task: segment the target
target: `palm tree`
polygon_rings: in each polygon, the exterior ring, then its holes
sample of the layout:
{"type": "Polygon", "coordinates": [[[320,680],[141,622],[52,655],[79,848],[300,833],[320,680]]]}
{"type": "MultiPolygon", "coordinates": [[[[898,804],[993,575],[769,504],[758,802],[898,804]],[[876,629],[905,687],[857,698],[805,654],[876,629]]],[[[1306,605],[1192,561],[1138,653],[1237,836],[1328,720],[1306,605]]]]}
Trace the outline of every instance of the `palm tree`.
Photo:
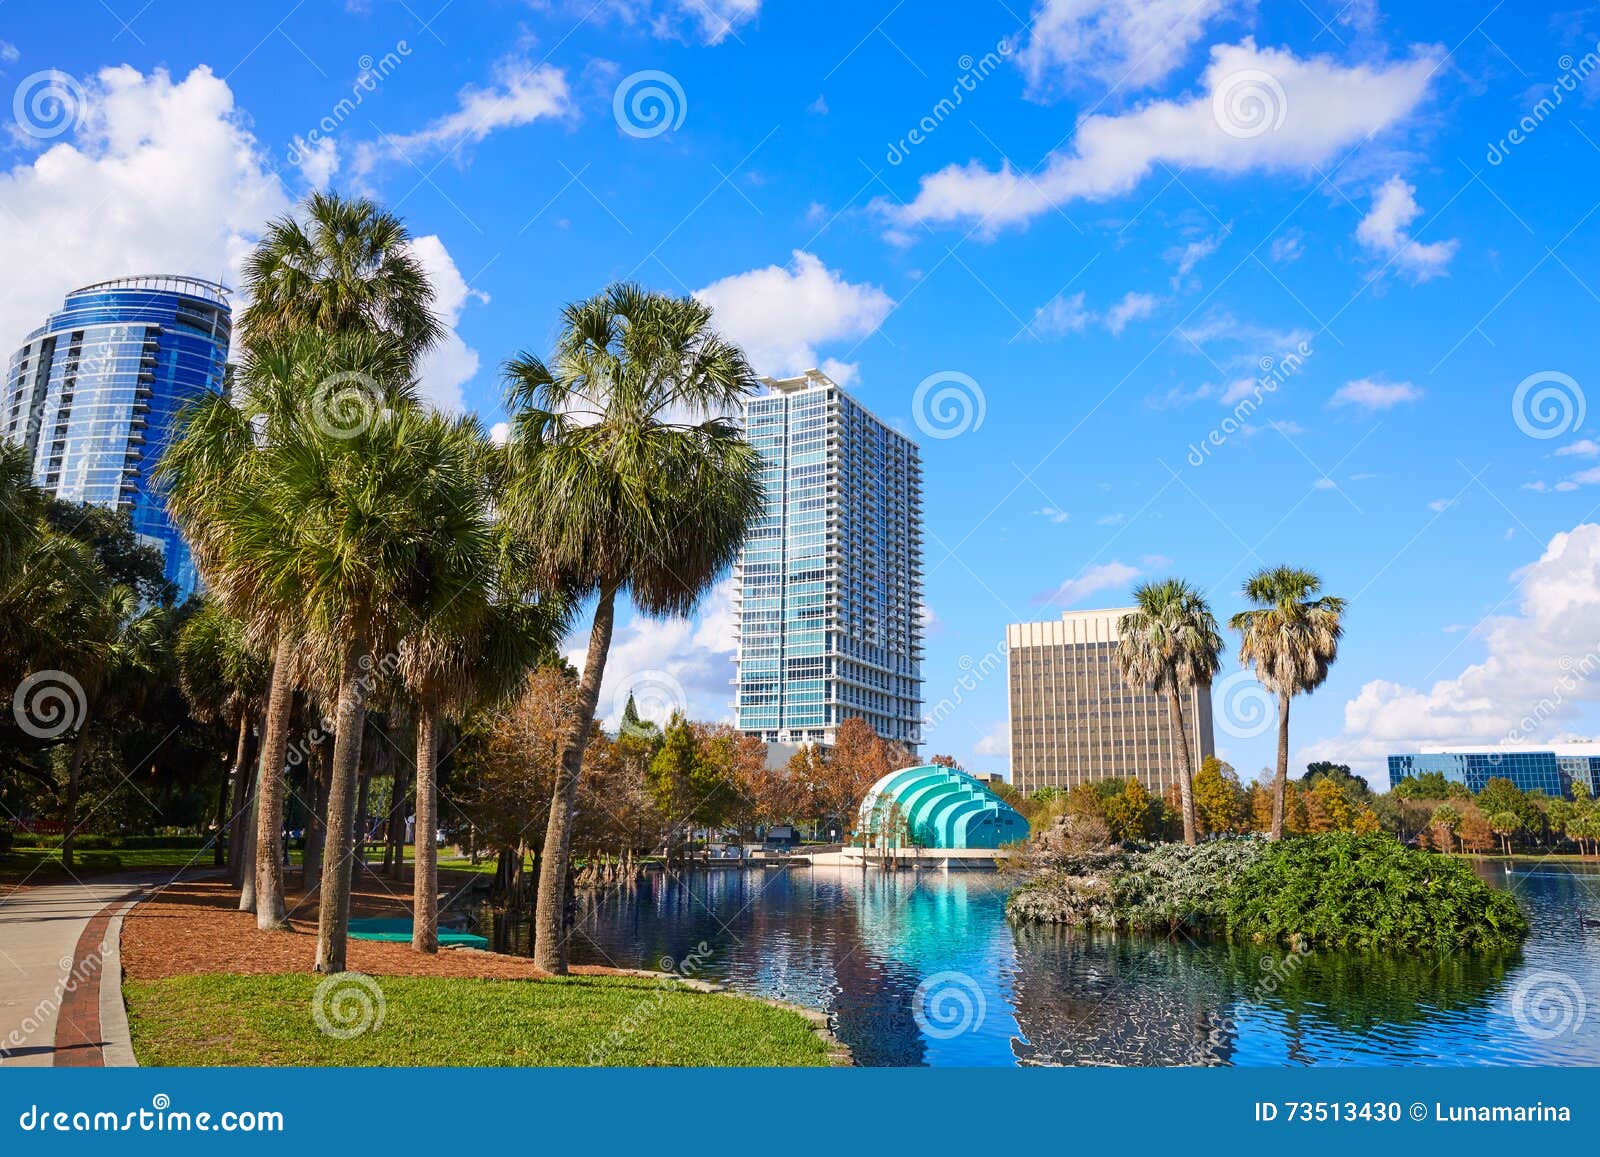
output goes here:
{"type": "Polygon", "coordinates": [[[68,765],[65,829],[61,847],[63,866],[70,871],[74,866],[74,843],[77,832],[80,789],[92,725],[114,715],[119,708],[135,708],[163,667],[170,611],[162,606],[142,606],[136,592],[130,586],[114,584],[90,596],[83,633],[76,640],[73,654],[76,661],[73,674],[84,692],[83,708],[77,721],[76,737],[68,765]]]}
{"type": "Polygon", "coordinates": [[[1134,592],[1137,609],[1119,620],[1118,662],[1124,678],[1131,684],[1167,693],[1171,725],[1180,757],[1179,779],[1185,844],[1194,845],[1198,838],[1193,788],[1193,764],[1182,706],[1183,695],[1200,686],[1208,689],[1219,668],[1223,645],[1214,616],[1201,592],[1180,579],[1169,579],[1140,585],[1134,592]]]}
{"type": "Polygon", "coordinates": [[[437,852],[439,729],[444,718],[463,715],[469,708],[496,703],[523,686],[529,671],[558,657],[557,648],[568,624],[565,600],[548,597],[539,601],[500,600],[486,587],[473,591],[427,618],[400,644],[401,673],[414,698],[416,721],[415,863],[413,875],[413,949],[427,953],[437,952],[437,852]]]}
{"type": "MultiPolygon", "coordinates": [[[[272,930],[285,923],[280,840],[283,827],[284,768],[295,691],[305,665],[307,590],[293,574],[273,570],[306,522],[296,494],[278,487],[285,473],[315,476],[330,469],[347,447],[390,407],[409,405],[415,398],[406,352],[389,338],[364,333],[320,335],[304,331],[289,331],[250,342],[230,395],[204,394],[179,412],[176,435],[156,470],[166,489],[169,510],[191,544],[200,573],[221,603],[242,622],[251,641],[273,653],[255,795],[254,889],[241,891],[241,910],[252,901],[259,929],[272,930]]],[[[334,529],[309,527],[313,536],[334,529]]]]}
{"type": "Polygon", "coordinates": [[[409,626],[399,648],[399,674],[412,701],[416,735],[415,839],[413,947],[421,952],[437,952],[437,772],[441,723],[477,704],[497,701],[521,686],[528,671],[554,655],[567,625],[567,605],[561,598],[519,598],[520,577],[527,568],[511,554],[515,545],[491,517],[493,488],[500,479],[499,461],[476,419],[427,418],[454,454],[440,475],[459,489],[455,495],[438,494],[439,512],[428,549],[407,589],[409,626]]]}
{"type": "Polygon", "coordinates": [[[249,797],[249,779],[246,772],[251,720],[259,710],[269,677],[264,656],[247,643],[242,624],[209,598],[181,626],[174,652],[180,686],[192,716],[201,723],[221,723],[237,730],[236,750],[229,776],[225,774],[219,793],[217,838],[214,864],[223,864],[223,831],[229,832],[229,866],[237,871],[244,843],[242,818],[244,806],[249,797]],[[233,801],[230,809],[228,787],[230,775],[233,783],[233,801]]]}
{"type": "Polygon", "coordinates": [[[250,301],[239,320],[248,339],[297,330],[330,333],[384,333],[398,340],[413,360],[440,340],[445,330],[431,309],[433,291],[424,268],[413,249],[412,238],[400,218],[361,198],[346,199],[332,193],[313,192],[303,205],[304,222],[291,215],[272,222],[245,265],[244,290],[250,301]]]}
{"type": "Polygon", "coordinates": [[[507,408],[512,415],[506,516],[531,547],[535,578],[545,587],[596,599],[576,715],[564,744],[540,866],[535,927],[535,965],[551,973],[565,974],[564,902],[579,778],[603,679],[619,595],[629,596],[639,612],[652,616],[686,615],[733,560],[764,502],[757,455],[728,416],[755,387],[755,377],[742,351],[712,330],[710,308],[691,298],[671,298],[625,283],[563,309],[563,327],[550,363],[526,352],[507,364],[507,408]]]}
{"type": "Polygon", "coordinates": [[[1283,835],[1285,798],[1288,772],[1290,703],[1293,695],[1312,692],[1325,680],[1336,657],[1346,599],[1319,595],[1323,582],[1315,573],[1285,565],[1259,570],[1244,583],[1243,594],[1256,608],[1240,612],[1230,619],[1230,627],[1241,634],[1239,662],[1253,666],[1258,682],[1278,696],[1278,749],[1273,791],[1273,816],[1269,839],[1278,841],[1283,835]]]}

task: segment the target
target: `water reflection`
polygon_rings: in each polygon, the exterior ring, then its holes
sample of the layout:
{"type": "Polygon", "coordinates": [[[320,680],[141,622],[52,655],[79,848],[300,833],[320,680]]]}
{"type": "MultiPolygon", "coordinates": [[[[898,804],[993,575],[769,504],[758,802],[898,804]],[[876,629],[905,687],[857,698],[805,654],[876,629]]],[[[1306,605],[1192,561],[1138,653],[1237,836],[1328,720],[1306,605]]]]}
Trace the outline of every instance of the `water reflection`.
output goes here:
{"type": "MultiPolygon", "coordinates": [[[[572,953],[575,962],[654,968],[708,946],[700,975],[749,991],[827,1009],[861,1065],[1111,1064],[1116,1065],[1509,1064],[1600,1064],[1600,932],[1583,932],[1578,914],[1600,919],[1600,872],[1551,869],[1511,874],[1486,866],[1485,879],[1516,891],[1534,927],[1522,954],[1506,959],[1287,952],[1134,936],[1087,935],[1058,928],[1012,928],[1003,917],[1004,897],[1018,880],[988,873],[883,872],[844,869],[724,870],[673,878],[652,875],[636,885],[590,896],[581,907],[572,953]],[[1548,1038],[1526,1032],[1518,1020],[1518,988],[1548,973],[1568,978],[1585,1003],[1585,1015],[1568,1030],[1548,1038]],[[962,977],[970,1007],[957,1032],[918,1018],[918,986],[948,975],[962,977]]],[[[483,930],[496,942],[526,952],[526,925],[488,919],[483,930]]]]}

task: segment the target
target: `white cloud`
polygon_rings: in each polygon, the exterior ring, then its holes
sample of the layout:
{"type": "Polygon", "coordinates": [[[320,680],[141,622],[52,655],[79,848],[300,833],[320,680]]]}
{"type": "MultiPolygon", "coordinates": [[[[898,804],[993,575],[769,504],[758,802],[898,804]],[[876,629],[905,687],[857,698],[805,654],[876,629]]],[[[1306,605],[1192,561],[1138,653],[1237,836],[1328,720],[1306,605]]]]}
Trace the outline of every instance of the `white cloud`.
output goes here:
{"type": "Polygon", "coordinates": [[[1229,227],[1225,227],[1216,234],[1204,237],[1170,249],[1164,256],[1169,261],[1174,262],[1176,269],[1172,282],[1175,289],[1186,280],[1199,263],[1217,251],[1225,237],[1231,231],[1229,227]]]}
{"type": "Polygon", "coordinates": [[[683,40],[687,32],[705,44],[714,46],[730,36],[737,38],[737,29],[755,19],[759,13],[762,0],[599,0],[598,4],[585,0],[577,0],[571,7],[585,19],[597,9],[625,24],[642,26],[657,38],[683,40]]]}
{"type": "Polygon", "coordinates": [[[290,157],[295,163],[305,183],[313,189],[326,189],[340,166],[337,141],[334,137],[328,136],[314,142],[308,142],[297,136],[290,151],[290,157]]]}
{"type": "Polygon", "coordinates": [[[712,306],[715,312],[714,324],[727,336],[742,345],[757,373],[774,376],[795,373],[820,366],[844,385],[854,378],[856,365],[819,359],[818,347],[834,341],[860,340],[875,331],[896,304],[880,287],[865,283],[850,283],[812,254],[796,249],[789,267],[774,265],[725,277],[695,292],[695,296],[712,306]]]}
{"type": "Polygon", "coordinates": [[[0,63],[13,63],[20,59],[20,52],[15,45],[0,39],[0,63]]]}
{"type": "Polygon", "coordinates": [[[1299,230],[1290,230],[1274,238],[1269,248],[1269,256],[1274,263],[1287,264],[1299,259],[1304,254],[1303,235],[1299,230]]]}
{"type": "Polygon", "coordinates": [[[172,272],[236,282],[243,258],[266,220],[290,208],[289,196],[249,128],[226,82],[201,66],[179,81],[160,68],[147,75],[123,64],[86,79],[82,121],[72,138],[59,138],[45,152],[0,174],[0,250],[9,269],[27,274],[0,279],[0,349],[13,350],[70,289],[99,280],[143,273],[172,272]]]}
{"type": "Polygon", "coordinates": [[[1045,518],[1052,523],[1057,525],[1067,522],[1071,516],[1068,512],[1048,505],[1033,511],[1034,515],[1045,518]]]}
{"type": "Polygon", "coordinates": [[[1413,241],[1408,228],[1422,212],[1414,197],[1415,189],[1396,174],[1375,192],[1371,209],[1357,226],[1356,238],[1367,249],[1388,259],[1392,264],[1418,282],[1443,274],[1459,243],[1454,239],[1425,244],[1413,241]]]}
{"type": "Polygon", "coordinates": [[[1132,91],[1157,83],[1181,65],[1210,22],[1254,6],[1249,0],[1043,0],[1034,7],[1031,20],[1032,34],[1017,57],[1034,93],[1063,88],[1083,88],[1088,80],[1132,91]]]}
{"type": "Polygon", "coordinates": [[[1095,593],[1124,586],[1141,574],[1140,569],[1118,561],[1088,566],[1076,576],[1064,582],[1046,597],[1048,602],[1069,606],[1095,593]]]}
{"type": "MultiPolygon", "coordinates": [[[[736,621],[733,609],[734,582],[730,576],[712,587],[695,616],[657,620],[636,616],[616,631],[606,664],[597,715],[609,729],[617,727],[630,690],[635,693],[641,714],[663,724],[672,708],[685,711],[691,718],[712,722],[733,721],[731,680],[735,675],[736,621]]],[[[587,637],[586,633],[569,638],[566,659],[581,672],[586,660],[587,637]]]]}
{"type": "Polygon", "coordinates": [[[1094,320],[1095,314],[1085,307],[1085,293],[1081,291],[1070,296],[1057,296],[1036,310],[1030,324],[1030,329],[1047,336],[1057,336],[1082,332],[1094,320]]]}
{"type": "MultiPolygon", "coordinates": [[[[0,347],[14,349],[72,287],[114,277],[155,272],[175,272],[239,283],[242,262],[267,221],[291,210],[291,195],[269,164],[226,83],[201,66],[179,82],[159,68],[147,75],[121,65],[86,81],[82,123],[72,138],[60,140],[39,156],[0,175],[0,249],[11,264],[31,275],[0,280],[0,347]]],[[[422,368],[424,391],[440,405],[459,410],[462,384],[477,370],[478,359],[453,330],[463,307],[473,297],[440,239],[434,235],[416,240],[417,252],[435,285],[437,308],[450,332],[422,368]]]]}
{"type": "Polygon", "coordinates": [[[1096,524],[1102,526],[1116,527],[1124,525],[1127,521],[1127,515],[1122,512],[1115,512],[1100,517],[1096,520],[1096,524]]]}
{"type": "MultiPolygon", "coordinates": [[[[1309,330],[1298,328],[1282,329],[1239,320],[1229,310],[1213,310],[1195,323],[1181,327],[1177,332],[1179,337],[1200,349],[1212,362],[1230,369],[1248,369],[1252,375],[1260,371],[1262,356],[1280,359],[1304,345],[1308,348],[1314,336],[1309,330]]],[[[1229,392],[1237,392],[1241,383],[1235,382],[1229,385],[1229,392]]]]}
{"type": "Polygon", "coordinates": [[[430,235],[413,240],[412,250],[426,271],[435,293],[433,307],[447,330],[444,340],[426,355],[418,371],[424,395],[442,409],[454,412],[464,409],[463,385],[476,374],[480,364],[479,354],[467,345],[456,330],[462,311],[469,301],[488,303],[488,294],[469,288],[439,237],[430,235]]]}
{"type": "Polygon", "coordinates": [[[1331,397],[1329,406],[1352,406],[1371,412],[1387,410],[1401,403],[1419,400],[1423,395],[1423,390],[1408,381],[1390,383],[1364,378],[1351,381],[1340,387],[1331,397]]]}
{"type": "Polygon", "coordinates": [[[1236,45],[1215,45],[1202,79],[1203,92],[1184,100],[1156,100],[1121,115],[1090,115],[1078,125],[1070,148],[1052,153],[1036,173],[1018,171],[1008,163],[996,172],[975,161],[923,176],[918,196],[904,207],[880,202],[877,208],[899,228],[932,222],[974,221],[990,234],[1076,200],[1104,200],[1130,191],[1159,164],[1226,175],[1253,173],[1310,173],[1351,147],[1401,121],[1421,102],[1439,53],[1430,48],[1395,64],[1344,66],[1327,56],[1302,59],[1283,49],[1259,48],[1248,38],[1236,45]]]}
{"type": "Polygon", "coordinates": [[[1548,740],[1577,723],[1589,721],[1600,694],[1600,659],[1595,650],[1600,634],[1600,525],[1585,523],[1553,537],[1539,559],[1511,577],[1521,587],[1518,613],[1487,618],[1472,634],[1483,642],[1484,658],[1423,690],[1380,679],[1368,682],[1345,704],[1342,734],[1313,745],[1306,758],[1332,757],[1369,766],[1380,765],[1384,755],[1412,750],[1426,744],[1486,744],[1548,740]]]}
{"type": "Polygon", "coordinates": [[[1120,335],[1130,322],[1150,316],[1159,304],[1159,298],[1151,294],[1134,291],[1130,291],[1107,311],[1106,326],[1113,335],[1120,335]]]}
{"type": "Polygon", "coordinates": [[[1441,513],[1449,508],[1454,504],[1452,498],[1441,498],[1430,501],[1427,505],[1429,510],[1435,513],[1441,513]]]}
{"type": "Polygon", "coordinates": [[[387,135],[376,141],[363,142],[356,147],[352,165],[357,174],[365,174],[383,159],[404,158],[414,161],[431,154],[452,150],[465,143],[478,143],[497,130],[523,126],[541,119],[567,117],[573,110],[564,71],[548,64],[533,65],[521,58],[507,56],[493,66],[493,83],[490,87],[466,86],[458,92],[456,109],[427,123],[423,128],[409,134],[387,135]]]}
{"type": "Polygon", "coordinates": [[[1600,455],[1600,444],[1590,439],[1584,439],[1579,441],[1563,446],[1554,451],[1554,456],[1570,456],[1593,457],[1600,455]]]}
{"type": "Polygon", "coordinates": [[[973,748],[975,754],[988,757],[1009,757],[1010,752],[1008,723],[1003,720],[996,724],[976,742],[973,748]]]}

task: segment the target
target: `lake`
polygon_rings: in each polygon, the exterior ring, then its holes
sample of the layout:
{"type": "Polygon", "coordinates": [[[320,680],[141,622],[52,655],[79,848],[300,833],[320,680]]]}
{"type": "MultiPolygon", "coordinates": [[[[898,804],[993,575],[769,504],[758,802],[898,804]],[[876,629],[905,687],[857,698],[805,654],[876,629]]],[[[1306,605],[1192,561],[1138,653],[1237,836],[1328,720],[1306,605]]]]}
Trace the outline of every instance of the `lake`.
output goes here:
{"type": "Polygon", "coordinates": [[[826,1009],[859,1064],[879,1066],[1114,1065],[1600,1065],[1600,928],[1583,930],[1578,913],[1600,921],[1600,869],[1533,865],[1507,874],[1501,864],[1482,863],[1482,878],[1515,892],[1533,926],[1520,956],[1496,960],[1273,950],[1045,927],[1012,928],[1003,915],[1004,898],[1020,878],[997,873],[809,868],[696,872],[682,878],[653,873],[638,885],[584,896],[572,948],[573,962],[659,970],[690,961],[695,976],[743,991],[826,1009]]]}

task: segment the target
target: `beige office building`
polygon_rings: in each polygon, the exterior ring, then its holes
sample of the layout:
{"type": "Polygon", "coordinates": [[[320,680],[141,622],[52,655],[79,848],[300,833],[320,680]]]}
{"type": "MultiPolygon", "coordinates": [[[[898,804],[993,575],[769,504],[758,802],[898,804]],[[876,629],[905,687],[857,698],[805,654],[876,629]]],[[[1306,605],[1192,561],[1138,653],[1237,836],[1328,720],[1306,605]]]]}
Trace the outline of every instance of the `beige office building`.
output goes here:
{"type": "MultiPolygon", "coordinates": [[[[1065,787],[1102,778],[1137,776],[1156,795],[1175,783],[1181,762],[1166,695],[1128,685],[1123,679],[1116,658],[1119,619],[1133,608],[1065,612],[1058,621],[1016,624],[1007,627],[1009,729],[1012,784],[1026,793],[1047,786],[1065,787]]],[[[1185,695],[1183,714],[1196,771],[1201,759],[1215,751],[1209,688],[1185,695]]]]}

